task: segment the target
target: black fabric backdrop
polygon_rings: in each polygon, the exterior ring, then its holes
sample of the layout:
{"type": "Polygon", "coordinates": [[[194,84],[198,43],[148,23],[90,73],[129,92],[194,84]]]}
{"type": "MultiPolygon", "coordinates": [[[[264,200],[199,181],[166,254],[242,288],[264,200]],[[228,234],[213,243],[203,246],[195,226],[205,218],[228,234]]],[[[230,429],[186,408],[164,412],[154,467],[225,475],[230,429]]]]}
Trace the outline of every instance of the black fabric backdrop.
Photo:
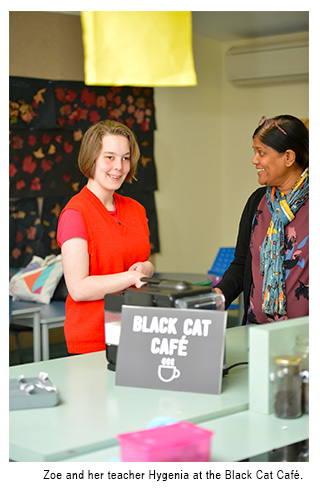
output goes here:
{"type": "Polygon", "coordinates": [[[157,178],[154,157],[154,131],[156,130],[153,88],[86,86],[83,82],[61,81],[53,81],[31,78],[10,77],[9,86],[9,125],[10,133],[9,158],[10,196],[10,267],[20,267],[26,265],[34,255],[44,256],[60,251],[55,240],[57,223],[60,211],[68,200],[84,186],[86,179],[78,169],[77,158],[82,137],[85,131],[95,122],[106,119],[113,119],[124,123],[135,133],[141,153],[137,174],[138,181],[123,184],[118,193],[137,199],[146,209],[149,221],[151,249],[153,253],[160,251],[154,192],[157,188],[157,178]],[[41,219],[38,211],[37,197],[44,198],[41,219]]]}

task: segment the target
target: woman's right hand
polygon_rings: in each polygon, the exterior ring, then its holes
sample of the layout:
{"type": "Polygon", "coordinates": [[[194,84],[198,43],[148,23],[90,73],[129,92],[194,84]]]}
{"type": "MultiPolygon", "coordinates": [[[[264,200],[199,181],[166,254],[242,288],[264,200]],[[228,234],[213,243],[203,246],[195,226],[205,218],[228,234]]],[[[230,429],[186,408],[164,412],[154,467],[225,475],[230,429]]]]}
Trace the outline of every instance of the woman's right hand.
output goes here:
{"type": "Polygon", "coordinates": [[[76,301],[90,301],[103,299],[106,294],[122,291],[131,286],[138,288],[142,287],[145,283],[141,282],[141,278],[149,276],[143,272],[136,269],[114,274],[100,275],[89,275],[89,256],[87,248],[87,241],[80,238],[72,238],[63,243],[61,250],[65,281],[71,298],[76,301]]]}
{"type": "Polygon", "coordinates": [[[141,279],[141,278],[148,277],[148,276],[138,270],[130,270],[129,269],[128,274],[130,274],[130,280],[132,276],[133,282],[131,286],[135,286],[137,288],[141,288],[144,284],[145,286],[146,282],[142,282],[141,279]]]}
{"type": "MultiPolygon", "coordinates": [[[[223,298],[223,301],[221,302],[217,302],[216,306],[217,310],[221,310],[221,311],[225,310],[225,298],[223,298]]],[[[213,290],[214,293],[224,296],[224,295],[220,288],[216,287],[214,287],[213,290]]],[[[220,300],[222,300],[221,298],[220,300]]]]}
{"type": "Polygon", "coordinates": [[[223,296],[223,293],[220,288],[216,287],[214,287],[213,290],[215,293],[222,294],[223,296]]]}

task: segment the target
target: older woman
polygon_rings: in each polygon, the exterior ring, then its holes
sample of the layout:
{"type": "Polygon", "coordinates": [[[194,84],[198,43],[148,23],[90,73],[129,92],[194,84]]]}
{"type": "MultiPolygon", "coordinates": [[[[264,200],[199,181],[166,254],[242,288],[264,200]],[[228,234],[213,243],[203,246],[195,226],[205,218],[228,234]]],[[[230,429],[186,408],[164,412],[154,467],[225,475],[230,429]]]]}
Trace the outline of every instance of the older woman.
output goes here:
{"type": "Polygon", "coordinates": [[[125,181],[131,181],[135,174],[140,152],[133,133],[123,124],[111,120],[97,123],[87,130],[83,138],[79,154],[79,168],[88,179],[87,185],[71,199],[62,212],[59,221],[57,239],[61,249],[65,280],[69,293],[66,304],[65,336],[69,353],[84,353],[97,351],[105,349],[104,330],[104,294],[121,291],[131,286],[142,287],[141,278],[153,276],[153,265],[148,260],[150,252],[149,232],[145,209],[133,199],[115,193],[125,181]]]}
{"type": "Polygon", "coordinates": [[[245,312],[242,324],[251,323],[260,324],[273,321],[309,315],[309,159],[308,130],[300,120],[290,115],[282,115],[268,120],[264,115],[253,135],[254,164],[260,185],[266,185],[254,192],[248,200],[241,217],[234,259],[214,291],[224,294],[227,307],[243,290],[244,294],[245,312]]]}

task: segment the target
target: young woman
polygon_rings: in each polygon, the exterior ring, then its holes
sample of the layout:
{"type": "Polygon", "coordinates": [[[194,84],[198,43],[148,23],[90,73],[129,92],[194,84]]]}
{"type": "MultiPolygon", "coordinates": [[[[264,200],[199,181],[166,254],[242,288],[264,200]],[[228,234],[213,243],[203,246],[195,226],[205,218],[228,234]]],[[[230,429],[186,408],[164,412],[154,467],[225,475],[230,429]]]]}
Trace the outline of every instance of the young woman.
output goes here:
{"type": "Polygon", "coordinates": [[[66,317],[64,329],[69,353],[87,353],[105,349],[104,330],[104,295],[121,291],[131,286],[142,287],[141,277],[152,277],[154,270],[153,265],[148,259],[150,253],[149,232],[145,209],[133,199],[115,193],[125,181],[131,182],[135,175],[140,152],[133,133],[123,124],[109,120],[97,123],[87,130],[81,144],[78,161],[80,170],[88,179],[87,185],[71,199],[61,213],[58,226],[57,239],[61,249],[65,281],[69,292],[66,303],[66,317]]]}

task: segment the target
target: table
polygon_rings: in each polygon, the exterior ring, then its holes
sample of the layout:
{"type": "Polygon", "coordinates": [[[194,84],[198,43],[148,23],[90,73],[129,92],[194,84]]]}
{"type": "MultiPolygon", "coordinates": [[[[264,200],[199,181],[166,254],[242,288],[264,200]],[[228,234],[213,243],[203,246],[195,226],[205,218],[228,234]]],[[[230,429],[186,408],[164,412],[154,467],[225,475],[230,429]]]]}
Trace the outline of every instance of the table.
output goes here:
{"type": "Polygon", "coordinates": [[[33,326],[34,344],[34,349],[36,346],[36,354],[34,354],[34,361],[48,360],[50,355],[49,342],[49,329],[54,328],[63,327],[65,319],[65,301],[53,301],[49,304],[35,304],[31,302],[13,301],[11,320],[12,323],[27,326],[33,326]],[[35,316],[29,316],[37,310],[40,312],[35,316]],[[36,322],[32,322],[31,320],[36,318],[36,322]],[[41,341],[42,343],[42,356],[41,353],[41,341]]]}
{"type": "Polygon", "coordinates": [[[272,450],[305,440],[309,437],[309,416],[305,415],[297,419],[282,419],[278,418],[273,414],[267,415],[247,410],[247,411],[237,413],[215,420],[211,420],[202,424],[201,427],[211,430],[215,432],[212,442],[212,448],[211,452],[213,461],[237,461],[247,459],[272,450]]]}
{"type": "MultiPolygon", "coordinates": [[[[203,428],[208,429],[214,432],[211,442],[211,462],[225,462],[242,461],[259,455],[272,450],[308,439],[309,415],[303,415],[300,419],[292,420],[286,420],[280,419],[273,415],[266,415],[252,412],[247,410],[218,418],[198,424],[203,428]]],[[[108,448],[100,448],[99,450],[85,454],[75,454],[68,459],[69,462],[100,462],[117,461],[121,460],[121,454],[120,445],[116,445],[108,448]]]]}
{"type": "MultiPolygon", "coordinates": [[[[277,448],[309,438],[309,418],[307,414],[295,420],[284,420],[276,418],[273,414],[262,414],[249,409],[248,365],[242,365],[232,368],[222,382],[222,393],[218,395],[202,394],[115,386],[115,373],[108,370],[104,351],[80,356],[69,357],[48,361],[10,367],[9,378],[17,378],[22,373],[26,378],[36,376],[42,371],[48,373],[50,379],[60,390],[60,405],[49,408],[10,411],[9,422],[10,426],[9,441],[10,459],[16,461],[89,461],[94,462],[111,460],[120,456],[117,434],[146,429],[151,421],[158,416],[164,416],[177,421],[190,421],[215,432],[211,446],[212,461],[226,462],[243,460],[277,448]]],[[[230,328],[226,329],[226,363],[228,367],[236,363],[248,361],[248,338],[249,326],[230,328]]]]}
{"type": "Polygon", "coordinates": [[[11,323],[16,324],[21,324],[30,326],[30,321],[33,329],[33,350],[34,362],[41,361],[41,334],[40,313],[43,307],[43,304],[21,301],[12,301],[11,319],[11,323]]]}
{"type": "MultiPolygon", "coordinates": [[[[60,461],[83,455],[87,456],[101,450],[117,446],[117,434],[147,428],[148,423],[157,416],[166,416],[177,421],[186,420],[199,423],[248,410],[248,366],[241,366],[231,369],[228,375],[223,379],[222,394],[218,395],[201,394],[115,386],[115,373],[107,370],[107,363],[104,351],[80,356],[68,357],[42,362],[40,366],[34,363],[11,367],[9,373],[10,378],[16,378],[22,374],[26,377],[37,376],[41,370],[48,373],[50,379],[60,390],[60,405],[50,408],[10,411],[10,459],[18,461],[60,461]]],[[[226,336],[227,365],[247,360],[247,327],[227,329],[226,336]]]]}
{"type": "Polygon", "coordinates": [[[43,308],[40,314],[41,331],[42,343],[42,360],[45,361],[49,359],[50,350],[49,345],[49,330],[53,328],[58,328],[64,326],[65,316],[65,301],[52,301],[50,304],[43,308]]]}

